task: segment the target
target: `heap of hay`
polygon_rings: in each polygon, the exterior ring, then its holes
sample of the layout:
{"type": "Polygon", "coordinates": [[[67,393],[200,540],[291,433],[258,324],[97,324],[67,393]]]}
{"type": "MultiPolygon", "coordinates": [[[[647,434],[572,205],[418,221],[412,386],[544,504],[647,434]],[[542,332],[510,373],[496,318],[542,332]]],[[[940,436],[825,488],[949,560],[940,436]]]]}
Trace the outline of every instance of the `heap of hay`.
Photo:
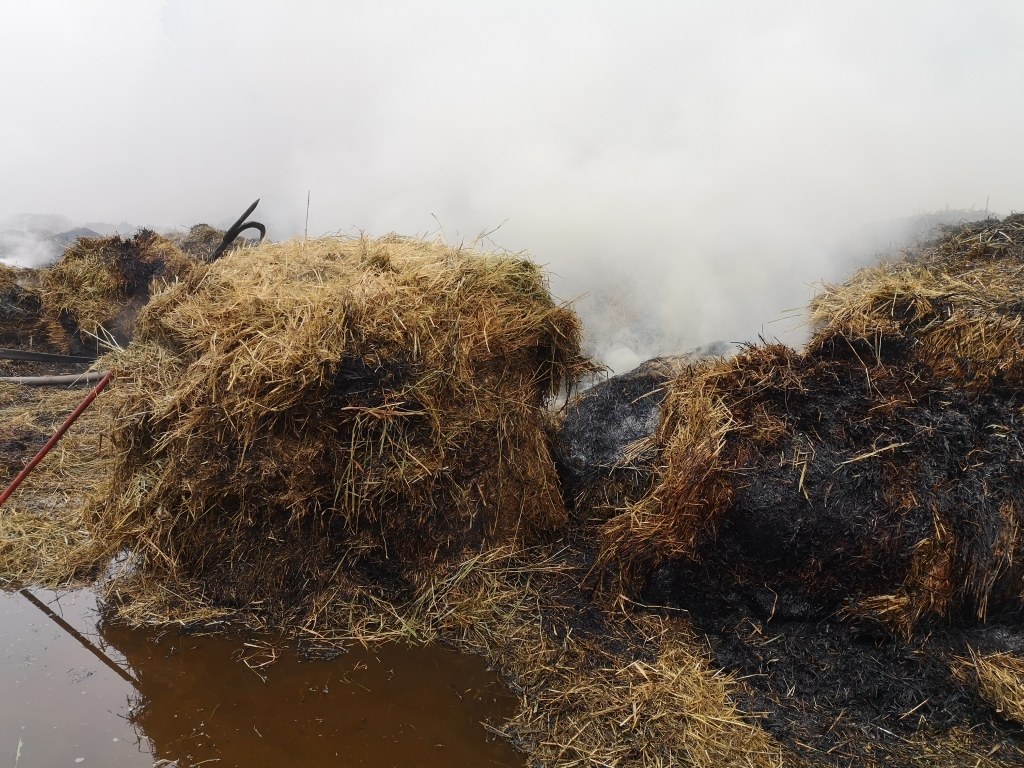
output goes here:
{"type": "Polygon", "coordinates": [[[843,286],[828,286],[812,305],[816,332],[801,353],[774,343],[750,347],[734,358],[684,369],[672,383],[657,437],[659,452],[651,488],[602,527],[603,563],[616,563],[627,585],[636,590],[651,580],[676,593],[705,583],[743,596],[767,615],[796,618],[827,615],[839,608],[884,619],[908,633],[922,617],[981,622],[996,612],[1019,612],[1024,584],[1024,539],[1019,535],[1024,496],[1020,386],[1024,379],[1024,215],[949,230],[943,238],[892,263],[860,271],[843,286]]]}
{"type": "Polygon", "coordinates": [[[79,238],[43,276],[41,291],[42,304],[48,317],[59,322],[67,332],[88,346],[97,336],[105,340],[110,336],[122,344],[130,340],[134,321],[154,290],[152,283],[162,286],[184,276],[191,268],[194,262],[165,237],[143,229],[127,240],[117,235],[104,238],[79,238]]]}
{"type": "Polygon", "coordinates": [[[116,456],[109,495],[90,523],[97,539],[133,553],[140,572],[168,582],[200,585],[206,599],[225,606],[259,605],[267,616],[316,610],[316,598],[358,583],[400,594],[441,564],[486,546],[531,539],[566,523],[548,443],[546,403],[592,367],[580,351],[581,323],[571,310],[552,301],[541,269],[523,258],[464,250],[391,236],[377,241],[334,238],[260,246],[194,269],[182,281],[155,297],[139,318],[134,343],[105,360],[117,373],[110,393],[118,408],[112,438],[116,456]]]}

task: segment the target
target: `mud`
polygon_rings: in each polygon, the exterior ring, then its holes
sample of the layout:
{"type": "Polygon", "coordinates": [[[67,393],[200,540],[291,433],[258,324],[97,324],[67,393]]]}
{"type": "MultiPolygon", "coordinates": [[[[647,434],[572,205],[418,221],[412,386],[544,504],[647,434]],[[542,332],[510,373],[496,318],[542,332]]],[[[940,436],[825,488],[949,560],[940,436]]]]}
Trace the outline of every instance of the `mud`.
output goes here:
{"type": "Polygon", "coordinates": [[[523,760],[508,744],[487,731],[483,722],[499,723],[513,712],[515,703],[482,660],[437,647],[419,648],[391,645],[368,650],[355,648],[332,659],[312,658],[305,649],[264,637],[230,635],[183,635],[176,632],[140,631],[98,620],[95,599],[87,590],[62,596],[40,590],[33,592],[137,682],[129,683],[25,597],[17,593],[0,593],[0,728],[0,761],[19,766],[87,765],[150,766],[160,760],[174,761],[181,768],[203,764],[230,766],[523,765],[523,760]]]}

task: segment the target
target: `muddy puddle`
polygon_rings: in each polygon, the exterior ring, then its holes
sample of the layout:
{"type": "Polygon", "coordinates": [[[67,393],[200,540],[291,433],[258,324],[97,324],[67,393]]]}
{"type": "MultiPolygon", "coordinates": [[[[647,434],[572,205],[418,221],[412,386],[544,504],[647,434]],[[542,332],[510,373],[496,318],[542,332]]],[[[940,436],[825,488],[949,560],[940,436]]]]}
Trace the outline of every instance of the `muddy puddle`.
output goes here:
{"type": "Polygon", "coordinates": [[[244,654],[254,666],[269,658],[252,638],[138,631],[97,621],[96,601],[90,591],[60,594],[34,589],[29,595],[0,591],[0,766],[152,766],[166,760],[185,766],[523,766],[523,760],[508,744],[488,732],[482,722],[498,723],[511,714],[515,703],[481,659],[439,648],[379,647],[369,651],[357,647],[331,660],[309,660],[290,647],[279,648],[277,662],[256,671],[239,659],[244,654]]]}

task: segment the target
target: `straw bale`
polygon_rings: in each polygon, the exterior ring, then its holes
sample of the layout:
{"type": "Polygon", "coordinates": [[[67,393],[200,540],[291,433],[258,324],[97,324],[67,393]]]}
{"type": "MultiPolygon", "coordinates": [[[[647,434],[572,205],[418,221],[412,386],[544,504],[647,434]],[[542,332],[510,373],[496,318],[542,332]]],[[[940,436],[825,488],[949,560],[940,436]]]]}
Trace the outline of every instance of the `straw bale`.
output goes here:
{"type": "Polygon", "coordinates": [[[269,612],[309,610],[310,600],[346,579],[407,588],[410,563],[440,562],[492,543],[527,538],[559,528],[566,521],[548,445],[546,403],[592,367],[580,352],[580,323],[570,308],[552,302],[543,274],[533,262],[516,256],[484,253],[391,236],[380,240],[341,238],[261,245],[194,269],[179,283],[154,298],[140,317],[134,343],[103,361],[116,372],[110,396],[119,403],[113,439],[117,458],[109,495],[92,520],[97,538],[132,550],[142,571],[170,579],[199,580],[212,598],[227,606],[265,600],[269,612]]]}
{"type": "Polygon", "coordinates": [[[184,275],[191,269],[193,261],[166,238],[144,229],[128,240],[116,235],[104,238],[79,238],[45,274],[42,295],[43,306],[48,316],[60,322],[69,332],[77,334],[83,343],[92,337],[113,334],[121,344],[130,339],[134,320],[152,292],[184,275]]]}
{"type": "Polygon", "coordinates": [[[983,621],[994,612],[1020,613],[1024,582],[1024,541],[1019,532],[1024,493],[1018,469],[1024,458],[1019,407],[1021,296],[1024,291],[1024,216],[957,229],[897,261],[859,272],[844,286],[828,286],[811,306],[817,331],[801,353],[777,344],[752,345],[733,358],[687,368],[672,381],[660,423],[650,491],[629,501],[602,527],[602,563],[632,591],[654,584],[677,594],[703,584],[737,591],[763,614],[794,618],[824,617],[843,607],[853,615],[878,619],[908,635],[924,619],[983,621]]]}
{"type": "Polygon", "coordinates": [[[176,243],[181,250],[190,256],[204,262],[209,260],[220,244],[226,232],[202,223],[191,227],[188,233],[183,236],[171,236],[172,241],[176,243]]]}

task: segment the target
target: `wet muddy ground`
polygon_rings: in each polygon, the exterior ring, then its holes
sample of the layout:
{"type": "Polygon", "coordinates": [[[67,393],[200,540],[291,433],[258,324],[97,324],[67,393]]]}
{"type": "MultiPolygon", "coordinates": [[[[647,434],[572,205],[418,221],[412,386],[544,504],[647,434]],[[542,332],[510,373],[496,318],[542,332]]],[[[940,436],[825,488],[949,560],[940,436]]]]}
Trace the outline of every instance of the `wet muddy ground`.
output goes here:
{"type": "Polygon", "coordinates": [[[522,766],[524,761],[507,743],[487,732],[484,722],[498,723],[511,714],[515,703],[481,659],[437,647],[419,648],[391,645],[368,650],[357,647],[332,659],[312,659],[295,647],[267,645],[267,638],[233,635],[184,635],[177,632],[141,631],[97,620],[96,599],[89,590],[60,594],[35,589],[31,594],[56,614],[55,618],[22,593],[0,592],[0,742],[0,764],[7,766],[152,766],[162,760],[185,766],[522,766]],[[274,663],[259,667],[276,655],[274,663]]]}

